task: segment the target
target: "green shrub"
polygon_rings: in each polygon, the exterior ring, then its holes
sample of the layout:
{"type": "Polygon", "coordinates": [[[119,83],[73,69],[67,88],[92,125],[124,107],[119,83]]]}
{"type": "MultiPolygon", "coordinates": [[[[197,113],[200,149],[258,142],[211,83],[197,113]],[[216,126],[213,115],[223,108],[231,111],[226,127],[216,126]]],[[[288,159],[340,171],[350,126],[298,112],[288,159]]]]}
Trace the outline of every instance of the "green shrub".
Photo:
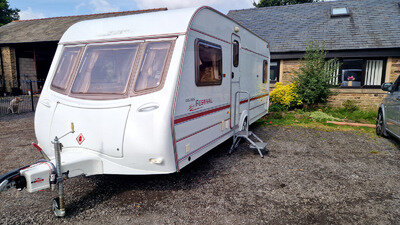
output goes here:
{"type": "Polygon", "coordinates": [[[337,118],[327,114],[321,111],[313,111],[315,112],[311,112],[309,116],[312,120],[320,122],[331,121],[339,121],[341,120],[337,118]]]}
{"type": "Polygon", "coordinates": [[[269,112],[276,112],[287,111],[287,107],[280,104],[274,103],[272,103],[269,107],[269,112]]]}
{"type": "Polygon", "coordinates": [[[356,105],[354,100],[347,100],[342,103],[344,104],[342,104],[344,109],[349,112],[353,112],[359,110],[359,109],[356,105]]]}
{"type": "Polygon", "coordinates": [[[294,71],[295,75],[294,79],[298,86],[298,93],[301,99],[306,107],[313,106],[322,103],[326,103],[328,98],[330,94],[332,94],[330,89],[332,85],[330,83],[334,73],[338,68],[338,64],[335,59],[325,61],[326,51],[317,42],[311,42],[307,45],[305,54],[304,59],[298,71],[294,71]]]}

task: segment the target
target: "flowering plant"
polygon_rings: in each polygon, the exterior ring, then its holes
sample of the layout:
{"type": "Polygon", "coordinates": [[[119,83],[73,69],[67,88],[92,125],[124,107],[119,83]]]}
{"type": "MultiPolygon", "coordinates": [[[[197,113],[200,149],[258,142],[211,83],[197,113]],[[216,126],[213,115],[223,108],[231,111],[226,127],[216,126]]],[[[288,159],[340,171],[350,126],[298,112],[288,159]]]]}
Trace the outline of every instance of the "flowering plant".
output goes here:
{"type": "Polygon", "coordinates": [[[348,79],[346,80],[350,81],[354,81],[356,79],[352,76],[350,76],[346,78],[348,79]]]}
{"type": "Polygon", "coordinates": [[[270,92],[270,99],[272,103],[276,103],[282,105],[286,107],[291,107],[301,105],[302,103],[301,97],[299,96],[298,91],[297,83],[293,83],[285,85],[284,85],[280,82],[276,82],[275,85],[274,89],[270,92]]]}

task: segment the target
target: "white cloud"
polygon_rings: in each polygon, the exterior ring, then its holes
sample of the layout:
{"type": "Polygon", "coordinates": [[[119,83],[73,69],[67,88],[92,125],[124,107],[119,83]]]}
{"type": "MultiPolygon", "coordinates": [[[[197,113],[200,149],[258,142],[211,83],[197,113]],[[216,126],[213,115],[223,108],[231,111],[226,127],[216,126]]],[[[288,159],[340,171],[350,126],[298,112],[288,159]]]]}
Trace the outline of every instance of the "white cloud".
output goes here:
{"type": "Polygon", "coordinates": [[[28,7],[27,10],[21,10],[19,13],[20,19],[23,20],[36,19],[43,18],[45,17],[43,13],[35,12],[33,11],[31,7],[28,7]]]}
{"type": "MultiPolygon", "coordinates": [[[[119,7],[118,6],[114,4],[110,4],[107,0],[91,0],[89,3],[90,8],[92,8],[93,12],[98,13],[108,12],[119,11],[119,7]]],[[[85,3],[80,3],[82,4],[76,5],[77,9],[86,5],[85,3]]]]}
{"type": "Polygon", "coordinates": [[[223,12],[223,13],[227,13],[229,10],[236,9],[250,8],[253,7],[253,3],[254,1],[258,2],[260,0],[134,0],[139,8],[142,9],[166,7],[169,9],[173,9],[191,7],[196,7],[206,5],[213,7],[223,12]]]}

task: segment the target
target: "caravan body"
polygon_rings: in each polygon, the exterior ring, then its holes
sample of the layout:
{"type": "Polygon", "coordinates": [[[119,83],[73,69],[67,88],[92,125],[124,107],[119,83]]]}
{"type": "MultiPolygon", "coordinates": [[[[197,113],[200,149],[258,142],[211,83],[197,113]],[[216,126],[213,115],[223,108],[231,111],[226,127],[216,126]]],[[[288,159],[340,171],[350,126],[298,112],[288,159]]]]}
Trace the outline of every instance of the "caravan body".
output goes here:
{"type": "Polygon", "coordinates": [[[35,130],[38,142],[37,148],[43,151],[48,160],[18,169],[0,177],[0,191],[15,187],[21,189],[26,187],[29,193],[59,184],[59,199],[54,201],[55,214],[63,217],[62,185],[63,177],[72,177],[80,175],[113,174],[137,175],[142,174],[164,174],[176,172],[218,145],[233,136],[235,141],[240,131],[267,113],[269,102],[268,94],[269,86],[269,55],[268,44],[262,39],[224,15],[209,7],[182,9],[79,22],[68,29],[61,39],[40,98],[35,115],[35,130]]]}
{"type": "Polygon", "coordinates": [[[82,174],[162,174],[176,172],[211,149],[233,136],[235,130],[241,129],[244,121],[252,123],[267,113],[269,82],[268,76],[269,54],[268,44],[259,37],[224,15],[209,7],[173,10],[80,22],[70,27],[61,38],[38,105],[35,117],[35,130],[38,141],[44,152],[52,159],[54,155],[52,140],[68,132],[72,122],[76,131],[60,140],[63,146],[61,156],[64,170],[69,170],[70,176],[82,174]],[[235,94],[239,91],[246,91],[250,95],[243,94],[235,94]]]}

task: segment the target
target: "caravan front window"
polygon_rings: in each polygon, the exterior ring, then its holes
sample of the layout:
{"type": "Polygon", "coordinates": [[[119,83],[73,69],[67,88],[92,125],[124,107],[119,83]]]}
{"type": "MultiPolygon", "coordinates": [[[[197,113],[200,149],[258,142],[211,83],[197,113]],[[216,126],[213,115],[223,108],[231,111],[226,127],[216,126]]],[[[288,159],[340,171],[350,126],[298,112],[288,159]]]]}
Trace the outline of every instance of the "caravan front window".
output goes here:
{"type": "Polygon", "coordinates": [[[170,41],[166,42],[159,42],[149,43],[146,47],[139,73],[135,83],[135,92],[140,91],[158,87],[161,83],[168,53],[168,51],[171,45],[170,41]]]}
{"type": "Polygon", "coordinates": [[[75,79],[71,92],[74,94],[122,94],[126,92],[136,53],[138,49],[138,44],[117,44],[115,45],[98,45],[88,46],[83,56],[82,61],[75,79]]]}
{"type": "Polygon", "coordinates": [[[56,88],[62,90],[66,90],[71,73],[73,69],[76,65],[78,60],[79,51],[81,50],[81,47],[66,47],[64,50],[62,55],[51,85],[56,88]]]}

